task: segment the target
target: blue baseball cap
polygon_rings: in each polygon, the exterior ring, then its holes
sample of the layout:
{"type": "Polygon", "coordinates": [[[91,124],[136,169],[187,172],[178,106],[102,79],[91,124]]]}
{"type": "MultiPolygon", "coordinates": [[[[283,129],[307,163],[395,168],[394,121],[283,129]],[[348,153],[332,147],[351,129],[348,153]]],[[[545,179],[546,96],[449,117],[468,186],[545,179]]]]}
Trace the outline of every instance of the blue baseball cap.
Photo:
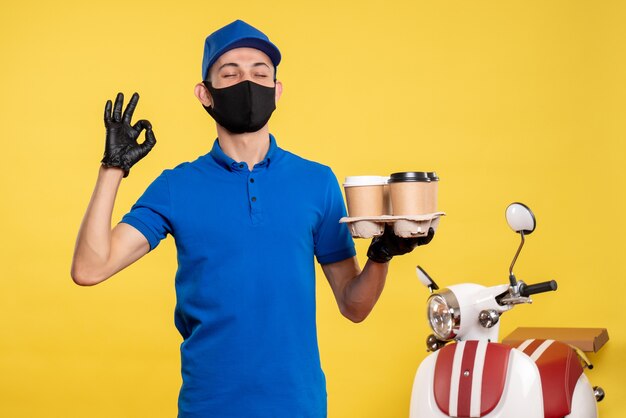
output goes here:
{"type": "Polygon", "coordinates": [[[276,68],[281,60],[281,55],[279,50],[269,39],[265,34],[242,20],[237,20],[219,29],[208,36],[205,41],[202,68],[202,79],[206,80],[209,69],[222,54],[232,49],[242,47],[248,47],[257,49],[265,53],[270,59],[276,68]]]}

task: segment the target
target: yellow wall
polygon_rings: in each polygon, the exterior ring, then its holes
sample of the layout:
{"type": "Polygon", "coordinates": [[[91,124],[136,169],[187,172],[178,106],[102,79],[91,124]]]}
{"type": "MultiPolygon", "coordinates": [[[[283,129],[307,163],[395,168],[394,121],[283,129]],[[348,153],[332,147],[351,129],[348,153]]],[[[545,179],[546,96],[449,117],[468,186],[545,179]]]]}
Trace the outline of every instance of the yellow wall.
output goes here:
{"type": "MultiPolygon", "coordinates": [[[[507,269],[519,239],[507,228],[503,214],[507,204],[518,199],[533,207],[539,223],[519,261],[517,276],[531,281],[558,279],[558,293],[536,296],[534,305],[519,307],[503,318],[502,337],[517,326],[600,326],[609,328],[611,342],[593,358],[597,363],[589,378],[606,389],[607,399],[599,406],[603,417],[622,417],[624,395],[624,296],[625,186],[626,8],[621,1],[361,1],[259,2],[72,1],[38,2],[27,0],[0,5],[0,166],[1,218],[0,375],[0,417],[175,417],[179,378],[178,336],[173,325],[175,250],[171,237],[141,261],[99,286],[85,289],[72,284],[69,271],[75,237],[95,181],[104,141],[103,104],[119,91],[142,94],[135,118],[148,118],[154,125],[159,144],[122,183],[113,217],[116,223],[160,171],[207,152],[215,135],[214,126],[191,92],[199,79],[204,35],[238,17],[262,28],[281,49],[284,59],[277,72],[286,89],[270,126],[281,147],[331,166],[340,180],[347,175],[384,174],[404,170],[436,170],[440,176],[440,208],[448,212],[433,243],[393,262],[385,291],[370,318],[356,326],[340,316],[325,278],[318,276],[319,340],[328,383],[330,418],[406,417],[414,370],[426,354],[424,305],[427,294],[414,275],[415,264],[422,264],[443,286],[468,280],[490,285],[506,282],[507,269]]],[[[358,241],[359,258],[363,263],[368,242],[358,241]]]]}

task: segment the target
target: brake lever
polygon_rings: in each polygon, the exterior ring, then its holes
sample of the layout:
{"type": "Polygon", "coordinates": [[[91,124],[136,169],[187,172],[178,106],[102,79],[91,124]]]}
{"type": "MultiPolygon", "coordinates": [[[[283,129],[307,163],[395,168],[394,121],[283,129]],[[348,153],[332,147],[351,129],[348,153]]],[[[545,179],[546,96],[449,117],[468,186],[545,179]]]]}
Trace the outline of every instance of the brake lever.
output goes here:
{"type": "Polygon", "coordinates": [[[520,280],[518,280],[515,285],[510,286],[507,292],[496,298],[498,303],[501,305],[507,305],[528,304],[532,304],[532,300],[530,297],[520,296],[520,289],[524,282],[520,280]]]}

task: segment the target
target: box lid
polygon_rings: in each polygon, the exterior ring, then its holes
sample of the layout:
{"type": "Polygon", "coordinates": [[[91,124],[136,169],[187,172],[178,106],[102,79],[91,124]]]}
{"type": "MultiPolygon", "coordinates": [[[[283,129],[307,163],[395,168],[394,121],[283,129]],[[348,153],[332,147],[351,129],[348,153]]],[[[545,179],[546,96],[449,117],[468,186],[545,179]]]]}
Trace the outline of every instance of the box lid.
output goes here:
{"type": "Polygon", "coordinates": [[[521,342],[528,339],[551,339],[556,340],[570,344],[580,349],[585,352],[597,352],[609,339],[607,328],[558,328],[536,327],[519,327],[503,339],[502,343],[507,344],[511,344],[521,342]]]}

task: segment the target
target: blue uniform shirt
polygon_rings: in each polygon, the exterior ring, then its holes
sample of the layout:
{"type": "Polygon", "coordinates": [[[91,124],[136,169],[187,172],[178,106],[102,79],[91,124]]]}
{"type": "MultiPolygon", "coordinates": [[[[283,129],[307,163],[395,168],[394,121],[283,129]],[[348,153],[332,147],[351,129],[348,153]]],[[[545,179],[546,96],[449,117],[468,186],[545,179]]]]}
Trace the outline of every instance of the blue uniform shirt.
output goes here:
{"type": "Polygon", "coordinates": [[[236,162],[222,151],[217,140],[210,152],[194,161],[163,172],[148,188],[122,221],[138,229],[148,240],[152,251],[168,233],[174,237],[177,249],[178,267],[175,282],[177,299],[175,323],[184,340],[181,346],[181,356],[183,383],[179,398],[179,417],[289,418],[326,416],[325,378],[320,365],[316,331],[314,256],[320,264],[337,262],[355,255],[354,244],[346,226],[337,222],[346,212],[338,182],[329,167],[303,159],[278,147],[271,134],[267,156],[250,171],[245,163],[236,162]]]}

